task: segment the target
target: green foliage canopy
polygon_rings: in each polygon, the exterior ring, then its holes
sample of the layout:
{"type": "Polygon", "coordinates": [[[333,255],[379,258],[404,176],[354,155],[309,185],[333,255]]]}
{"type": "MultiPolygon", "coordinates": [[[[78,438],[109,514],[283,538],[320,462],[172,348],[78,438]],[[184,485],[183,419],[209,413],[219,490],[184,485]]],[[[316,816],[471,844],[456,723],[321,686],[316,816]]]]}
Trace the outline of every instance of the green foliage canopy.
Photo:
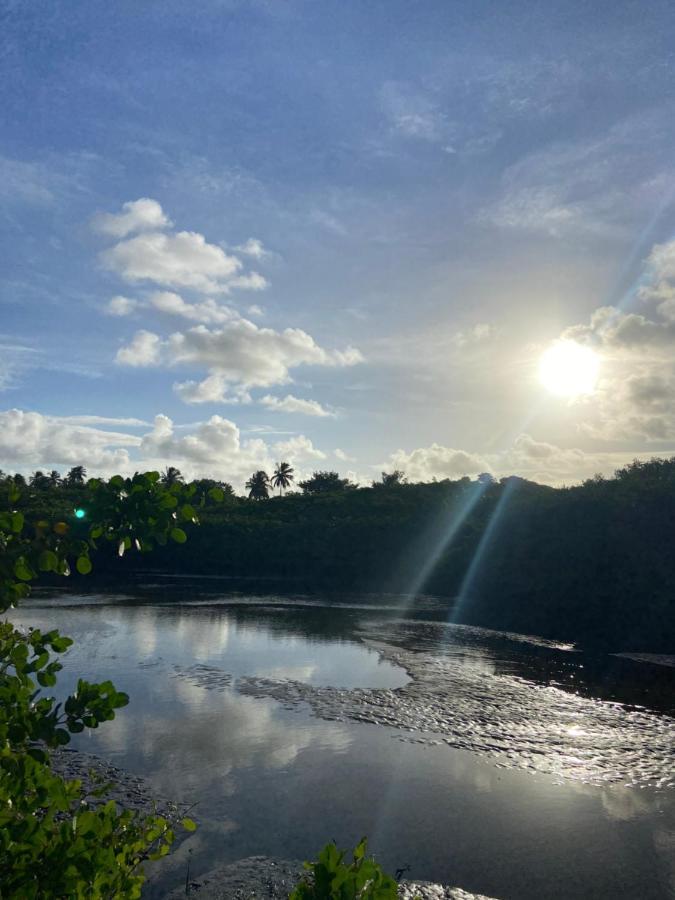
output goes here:
{"type": "MultiPolygon", "coordinates": [[[[50,767],[50,750],[68,743],[71,735],[115,718],[115,712],[130,700],[109,681],[96,684],[79,679],[75,693],[59,704],[49,693],[62,666],[58,658],[73,642],[54,630],[44,633],[34,628],[25,634],[5,620],[0,625],[0,895],[4,900],[42,898],[139,898],[144,877],[139,864],[166,855],[174,839],[173,825],[161,815],[143,816],[127,810],[119,811],[113,801],[90,807],[81,781],[61,779],[50,767]]],[[[87,511],[87,523],[72,516],[53,521],[43,518],[29,522],[21,507],[22,497],[14,479],[3,482],[4,505],[0,512],[0,612],[6,611],[28,595],[30,582],[47,573],[68,576],[74,565],[82,575],[92,570],[91,555],[102,541],[117,547],[119,557],[132,548],[144,553],[171,540],[182,544],[187,536],[181,525],[198,522],[192,501],[196,488],[176,481],[167,486],[154,471],[129,478],[115,477],[106,482],[90,479],[80,498],[87,511]]],[[[67,484],[81,486],[82,467],[76,467],[67,484]]],[[[182,826],[191,831],[195,826],[191,819],[183,819],[182,826]]]]}

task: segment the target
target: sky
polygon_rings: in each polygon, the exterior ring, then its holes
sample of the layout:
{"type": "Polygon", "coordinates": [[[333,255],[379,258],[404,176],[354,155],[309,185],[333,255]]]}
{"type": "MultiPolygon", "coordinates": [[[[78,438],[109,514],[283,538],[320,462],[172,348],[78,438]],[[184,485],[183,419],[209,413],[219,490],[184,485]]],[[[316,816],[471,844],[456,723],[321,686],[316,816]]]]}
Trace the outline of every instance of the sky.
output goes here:
{"type": "Polygon", "coordinates": [[[675,455],[675,9],[670,2],[415,2],[411,0],[153,0],[86,3],[0,0],[0,468],[11,472],[85,465],[92,475],[177,466],[187,477],[214,476],[240,488],[253,471],[287,459],[301,477],[315,470],[336,470],[363,483],[397,467],[414,480],[518,474],[548,484],[572,484],[640,458],[675,455]],[[557,384],[541,383],[541,355],[562,344],[585,348],[598,370],[583,392],[568,388],[579,357],[564,357],[557,384]]]}

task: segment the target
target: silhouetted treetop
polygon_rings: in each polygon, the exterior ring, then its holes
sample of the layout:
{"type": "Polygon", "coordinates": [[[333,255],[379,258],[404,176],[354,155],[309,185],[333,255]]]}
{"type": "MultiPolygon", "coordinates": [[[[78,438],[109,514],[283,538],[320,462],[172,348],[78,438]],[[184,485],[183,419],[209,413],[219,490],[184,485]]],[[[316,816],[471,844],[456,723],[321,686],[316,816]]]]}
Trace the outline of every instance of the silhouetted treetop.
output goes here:
{"type": "Polygon", "coordinates": [[[317,471],[308,479],[299,483],[299,486],[305,494],[328,493],[355,489],[357,487],[348,478],[340,478],[339,473],[332,471],[317,471]]]}

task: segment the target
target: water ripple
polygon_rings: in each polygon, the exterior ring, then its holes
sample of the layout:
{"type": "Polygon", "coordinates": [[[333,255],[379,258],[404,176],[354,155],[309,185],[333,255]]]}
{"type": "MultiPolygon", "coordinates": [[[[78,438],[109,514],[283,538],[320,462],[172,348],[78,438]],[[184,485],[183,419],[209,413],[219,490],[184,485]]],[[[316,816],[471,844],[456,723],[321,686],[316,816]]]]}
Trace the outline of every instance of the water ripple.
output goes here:
{"type": "Polygon", "coordinates": [[[391,726],[412,733],[398,738],[432,746],[442,744],[491,756],[499,766],[532,770],[560,779],[570,779],[596,785],[612,783],[663,788],[675,787],[675,719],[644,710],[578,695],[553,686],[540,685],[514,675],[489,672],[436,650],[413,651],[381,642],[367,641],[383,658],[406,669],[413,681],[397,690],[317,688],[295,681],[248,676],[237,680],[237,690],[246,695],[274,698],[288,706],[308,703],[316,716],[331,720],[347,720],[391,726]]]}

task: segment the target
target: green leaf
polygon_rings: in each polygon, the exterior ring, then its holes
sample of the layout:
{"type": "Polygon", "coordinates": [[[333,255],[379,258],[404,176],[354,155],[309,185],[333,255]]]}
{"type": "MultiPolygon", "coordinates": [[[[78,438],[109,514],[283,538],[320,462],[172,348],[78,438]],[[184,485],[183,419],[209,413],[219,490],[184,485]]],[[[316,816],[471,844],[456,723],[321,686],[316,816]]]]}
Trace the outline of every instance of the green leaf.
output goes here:
{"type": "Polygon", "coordinates": [[[80,556],[76,562],[76,566],[77,570],[81,575],[85,575],[89,574],[92,570],[92,564],[89,558],[85,556],[80,556]]]}
{"type": "Polygon", "coordinates": [[[196,512],[193,507],[189,504],[185,504],[180,508],[181,517],[186,521],[194,521],[196,518],[196,512]]]}
{"type": "Polygon", "coordinates": [[[181,544],[187,542],[187,537],[186,532],[179,528],[173,528],[170,533],[170,535],[173,541],[181,544]]]}
{"type": "Polygon", "coordinates": [[[39,557],[38,563],[40,570],[48,572],[52,571],[56,571],[59,562],[57,554],[50,550],[43,550],[39,557]]]}
{"type": "Polygon", "coordinates": [[[212,487],[208,492],[208,497],[212,500],[216,502],[223,502],[225,495],[222,489],[217,487],[212,487]]]}
{"type": "Polygon", "coordinates": [[[19,557],[15,562],[13,567],[14,575],[19,579],[23,581],[31,581],[36,575],[28,565],[23,557],[19,557]]]}
{"type": "Polygon", "coordinates": [[[197,827],[196,823],[191,819],[186,817],[181,820],[181,823],[184,829],[190,832],[194,832],[197,827]]]}
{"type": "Polygon", "coordinates": [[[24,517],[22,513],[18,512],[13,512],[11,516],[11,529],[16,535],[22,531],[24,524],[24,517]]]}

